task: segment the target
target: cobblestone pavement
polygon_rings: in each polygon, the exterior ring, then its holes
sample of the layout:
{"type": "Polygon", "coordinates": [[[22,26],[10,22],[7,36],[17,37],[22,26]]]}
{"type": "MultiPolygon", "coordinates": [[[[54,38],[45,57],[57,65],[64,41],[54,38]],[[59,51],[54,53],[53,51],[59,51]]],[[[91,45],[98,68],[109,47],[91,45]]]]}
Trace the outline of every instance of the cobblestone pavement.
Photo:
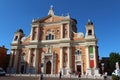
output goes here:
{"type": "MultiPolygon", "coordinates": [[[[0,75],[0,80],[40,80],[40,78],[38,77],[32,77],[26,76],[28,77],[24,76],[5,76],[1,77],[0,75]]],[[[61,78],[63,79],[56,78],[46,77],[45,79],[45,76],[43,80],[80,80],[76,78],[61,78]]],[[[101,79],[79,79],[82,80],[103,80],[101,79]]],[[[112,79],[108,79],[106,80],[110,80],[112,79]]]]}

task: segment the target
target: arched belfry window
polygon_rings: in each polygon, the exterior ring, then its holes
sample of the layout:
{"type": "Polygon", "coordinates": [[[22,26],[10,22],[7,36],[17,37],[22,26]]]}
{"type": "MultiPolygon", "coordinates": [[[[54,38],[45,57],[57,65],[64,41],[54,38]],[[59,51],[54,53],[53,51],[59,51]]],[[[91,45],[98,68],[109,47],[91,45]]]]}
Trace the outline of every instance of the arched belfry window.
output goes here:
{"type": "Polygon", "coordinates": [[[92,30],[88,30],[88,35],[92,35],[92,30]]]}
{"type": "Polygon", "coordinates": [[[18,35],[17,37],[16,35],[14,40],[15,42],[18,38],[18,35]]]}
{"type": "Polygon", "coordinates": [[[54,37],[53,33],[49,30],[47,31],[46,40],[53,40],[54,38],[54,37]]]}

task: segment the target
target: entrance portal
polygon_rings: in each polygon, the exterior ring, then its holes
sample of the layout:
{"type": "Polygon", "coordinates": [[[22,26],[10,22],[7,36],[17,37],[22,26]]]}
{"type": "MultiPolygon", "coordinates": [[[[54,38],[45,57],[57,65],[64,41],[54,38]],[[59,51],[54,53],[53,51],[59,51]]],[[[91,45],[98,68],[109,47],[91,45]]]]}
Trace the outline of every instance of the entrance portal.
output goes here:
{"type": "Polygon", "coordinates": [[[81,74],[81,65],[77,65],[77,72],[80,72],[81,74]]]}
{"type": "Polygon", "coordinates": [[[20,73],[21,72],[23,75],[24,71],[24,65],[21,65],[20,73]]]}
{"type": "Polygon", "coordinates": [[[51,62],[49,60],[46,64],[46,74],[51,74],[51,62]]]}

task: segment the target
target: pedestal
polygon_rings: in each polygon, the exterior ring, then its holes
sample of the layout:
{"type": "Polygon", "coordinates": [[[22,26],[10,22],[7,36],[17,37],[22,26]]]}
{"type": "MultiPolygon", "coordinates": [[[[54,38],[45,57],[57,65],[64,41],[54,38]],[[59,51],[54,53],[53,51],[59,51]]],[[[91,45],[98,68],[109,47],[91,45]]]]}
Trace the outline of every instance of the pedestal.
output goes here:
{"type": "Polygon", "coordinates": [[[99,69],[100,68],[96,68],[94,71],[94,75],[96,76],[100,76],[99,69]]]}

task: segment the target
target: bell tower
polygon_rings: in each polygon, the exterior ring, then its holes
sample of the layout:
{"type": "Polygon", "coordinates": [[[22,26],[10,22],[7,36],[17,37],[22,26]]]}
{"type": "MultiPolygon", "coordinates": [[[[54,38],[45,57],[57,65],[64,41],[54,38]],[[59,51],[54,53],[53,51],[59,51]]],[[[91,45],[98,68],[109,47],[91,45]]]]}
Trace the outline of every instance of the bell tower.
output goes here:
{"type": "Polygon", "coordinates": [[[20,42],[22,38],[23,36],[24,38],[24,33],[22,29],[18,29],[16,33],[15,31],[13,42],[14,43],[20,43],[20,42]]]}
{"type": "Polygon", "coordinates": [[[93,39],[97,37],[95,37],[94,28],[94,24],[93,23],[89,18],[88,21],[85,27],[86,29],[86,33],[85,38],[88,39],[93,39]]]}

